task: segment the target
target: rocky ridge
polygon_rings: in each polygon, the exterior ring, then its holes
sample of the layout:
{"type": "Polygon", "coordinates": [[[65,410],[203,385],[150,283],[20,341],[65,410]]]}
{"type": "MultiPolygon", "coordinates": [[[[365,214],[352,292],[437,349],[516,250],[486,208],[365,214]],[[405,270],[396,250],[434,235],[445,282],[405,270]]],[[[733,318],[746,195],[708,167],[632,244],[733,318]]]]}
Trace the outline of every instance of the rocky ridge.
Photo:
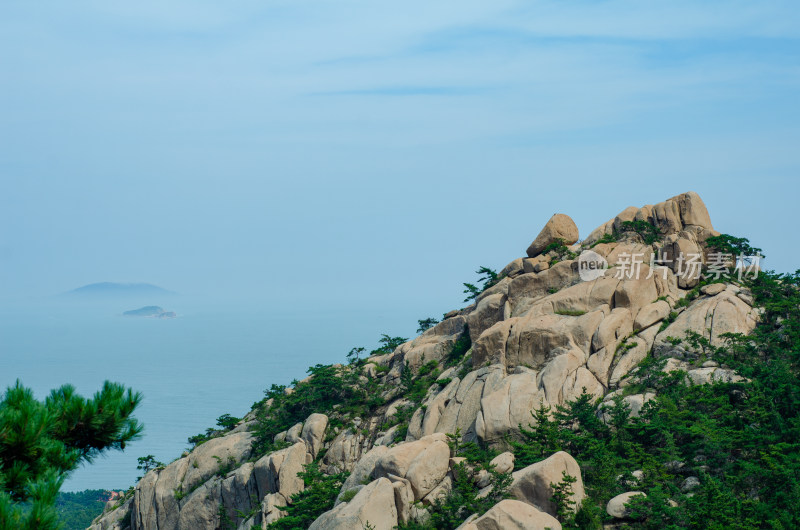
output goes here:
{"type": "MultiPolygon", "coordinates": [[[[654,205],[627,208],[579,241],[574,221],[561,213],[551,218],[525,254],[502,269],[497,280],[466,308],[448,313],[442,321],[389,353],[375,355],[354,367],[365,381],[379,381],[384,403],[370,417],[332,419],[336,412],[316,413],[274,437],[279,449],[263,455],[253,453],[255,411],[233,429],[203,443],[165,467],[146,474],[127,498],[94,521],[91,530],[136,529],[264,528],[285,515],[284,509],[305,486],[298,473],[315,460],[325,473],[349,472],[333,509],[320,515],[310,529],[387,528],[427,517],[427,508],[453,488],[454,468],[462,462],[453,450],[453,438],[506,450],[508,435],[531,422],[531,410],[561,405],[586,392],[606,402],[620,395],[634,416],[651,397],[652,393],[626,394],[625,387],[635,381],[637,365],[650,355],[668,359],[664,370],[683,370],[694,384],[739,378],[731,369],[698,359],[675,339],[693,331],[713,344],[721,344],[725,333],[750,333],[758,318],[749,293],[731,282],[700,285],[700,279],[680,275],[678,255],[695,253],[704,264],[710,259],[705,240],[718,234],[712,226],[707,209],[698,195],[690,191],[654,205]],[[405,425],[393,421],[411,402],[402,392],[404,372],[418,373],[433,363],[443,368],[405,425]],[[581,281],[578,255],[589,248],[612,264],[602,277],[581,281]],[[627,229],[637,221],[656,228],[658,237],[650,243],[646,234],[627,229]],[[625,262],[630,255],[642,255],[638,278],[627,274],[625,262]],[[449,357],[464,344],[471,345],[455,365],[446,367],[449,357]],[[664,258],[665,266],[650,267],[652,255],[664,258]]],[[[579,506],[584,494],[580,466],[568,453],[560,452],[512,473],[509,499],[501,500],[485,513],[469,517],[460,528],[560,528],[552,488],[565,474],[575,477],[571,499],[579,506]]],[[[625,519],[625,501],[639,492],[631,491],[608,502],[608,515],[625,519]]],[[[491,461],[494,469],[502,474],[514,470],[514,454],[505,451],[491,461]]],[[[475,477],[483,491],[491,487],[486,473],[475,477]]]]}

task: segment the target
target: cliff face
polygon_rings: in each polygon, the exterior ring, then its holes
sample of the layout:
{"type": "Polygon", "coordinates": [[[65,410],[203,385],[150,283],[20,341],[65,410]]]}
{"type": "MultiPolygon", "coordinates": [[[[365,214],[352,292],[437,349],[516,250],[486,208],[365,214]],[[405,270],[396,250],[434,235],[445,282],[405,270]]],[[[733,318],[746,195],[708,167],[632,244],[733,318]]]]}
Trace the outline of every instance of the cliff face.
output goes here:
{"type": "MultiPolygon", "coordinates": [[[[441,322],[390,352],[371,356],[365,362],[339,368],[379,394],[380,401],[359,418],[331,407],[275,435],[271,453],[253,452],[258,415],[268,414],[270,401],[250,413],[236,428],[204,443],[163,469],[148,472],[124,503],[95,520],[91,530],[136,529],[264,528],[285,515],[283,509],[306,485],[298,473],[314,461],[325,475],[349,471],[334,508],[322,514],[310,527],[315,529],[388,528],[427,517],[427,508],[454,488],[454,467],[462,464],[453,445],[471,442],[505,451],[511,436],[532,422],[531,411],[565,404],[584,393],[607,402],[620,395],[634,416],[653,395],[649,392],[633,393],[624,390],[636,380],[636,366],[648,357],[668,358],[664,370],[684,370],[695,384],[739,379],[731,369],[694,359],[676,339],[694,331],[713,345],[721,344],[724,333],[750,333],[758,316],[748,292],[732,283],[714,283],[697,288],[701,279],[692,268],[697,262],[707,269],[715,259],[704,242],[716,235],[703,201],[692,191],[655,205],[626,209],[578,243],[578,231],[569,216],[555,215],[527,250],[527,256],[511,261],[469,307],[448,313],[441,322]],[[410,396],[410,380],[434,370],[436,375],[419,398],[410,396]],[[588,259],[610,264],[605,273],[593,278],[588,259]]],[[[514,472],[508,490],[512,498],[499,501],[483,515],[469,518],[462,528],[560,528],[551,485],[562,480],[562,471],[576,478],[570,497],[578,506],[585,495],[579,465],[568,453],[560,452],[514,472]]],[[[510,473],[515,467],[513,453],[502,452],[490,461],[496,473],[510,473]]],[[[484,496],[491,494],[491,474],[480,472],[473,478],[484,496]]],[[[608,503],[608,514],[626,515],[623,498],[608,503]]]]}

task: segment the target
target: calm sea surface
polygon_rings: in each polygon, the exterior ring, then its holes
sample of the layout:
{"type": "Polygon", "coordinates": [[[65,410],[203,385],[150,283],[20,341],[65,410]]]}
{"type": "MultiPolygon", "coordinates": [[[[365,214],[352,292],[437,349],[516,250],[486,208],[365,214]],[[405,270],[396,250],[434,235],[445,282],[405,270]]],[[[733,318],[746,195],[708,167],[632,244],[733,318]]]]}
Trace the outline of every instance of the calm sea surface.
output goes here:
{"type": "Polygon", "coordinates": [[[288,311],[263,307],[218,304],[206,307],[179,299],[159,305],[180,315],[174,319],[161,319],[121,317],[121,312],[147,304],[108,302],[80,304],[61,300],[14,307],[0,307],[0,383],[4,389],[18,378],[42,400],[51,389],[70,382],[84,396],[94,394],[106,379],[120,382],[145,394],[137,416],[145,425],[145,436],[122,452],[115,451],[74,472],[63,488],[66,492],[92,488],[126,488],[136,480],[136,457],[152,454],[165,463],[175,459],[187,446],[187,438],[210,427],[222,413],[243,416],[271,383],[285,384],[305,376],[305,370],[312,364],[342,362],[351,346],[373,346],[381,331],[410,334],[412,319],[387,311],[326,309],[288,311]],[[406,325],[404,331],[396,326],[402,320],[406,325]]]}

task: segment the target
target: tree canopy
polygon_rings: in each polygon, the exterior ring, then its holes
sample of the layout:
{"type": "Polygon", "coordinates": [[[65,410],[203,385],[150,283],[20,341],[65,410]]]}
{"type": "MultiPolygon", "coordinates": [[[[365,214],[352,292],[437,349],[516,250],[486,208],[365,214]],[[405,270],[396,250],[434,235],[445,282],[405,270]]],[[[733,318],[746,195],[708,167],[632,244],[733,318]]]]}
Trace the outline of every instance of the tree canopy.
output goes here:
{"type": "Polygon", "coordinates": [[[90,462],[98,455],[110,449],[123,450],[127,443],[139,437],[144,427],[132,416],[142,399],[141,394],[116,383],[106,381],[101,389],[90,400],[78,395],[72,385],[65,385],[52,391],[44,401],[35,400],[33,392],[18,381],[7,389],[0,402],[0,529],[54,529],[59,527],[55,503],[58,492],[65,478],[83,462],[90,462]]]}

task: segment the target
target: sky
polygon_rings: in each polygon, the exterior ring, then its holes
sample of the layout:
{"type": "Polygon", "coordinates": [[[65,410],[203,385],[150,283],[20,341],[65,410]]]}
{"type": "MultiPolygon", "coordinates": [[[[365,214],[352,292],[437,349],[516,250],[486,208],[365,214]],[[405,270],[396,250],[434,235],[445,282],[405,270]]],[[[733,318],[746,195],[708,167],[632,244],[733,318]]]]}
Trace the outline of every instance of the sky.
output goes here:
{"type": "Polygon", "coordinates": [[[584,236],[627,206],[651,204],[692,189],[703,196],[717,230],[749,238],[766,253],[769,267],[786,272],[800,267],[795,238],[800,166],[800,5],[795,1],[541,1],[377,2],[349,1],[127,2],[6,0],[0,6],[0,300],[12,304],[100,281],[143,281],[209,300],[237,300],[295,310],[317,305],[340,309],[343,324],[352,308],[399,307],[426,317],[461,305],[461,282],[473,281],[481,264],[499,269],[521,255],[553,212],[571,214],[584,236]]]}

